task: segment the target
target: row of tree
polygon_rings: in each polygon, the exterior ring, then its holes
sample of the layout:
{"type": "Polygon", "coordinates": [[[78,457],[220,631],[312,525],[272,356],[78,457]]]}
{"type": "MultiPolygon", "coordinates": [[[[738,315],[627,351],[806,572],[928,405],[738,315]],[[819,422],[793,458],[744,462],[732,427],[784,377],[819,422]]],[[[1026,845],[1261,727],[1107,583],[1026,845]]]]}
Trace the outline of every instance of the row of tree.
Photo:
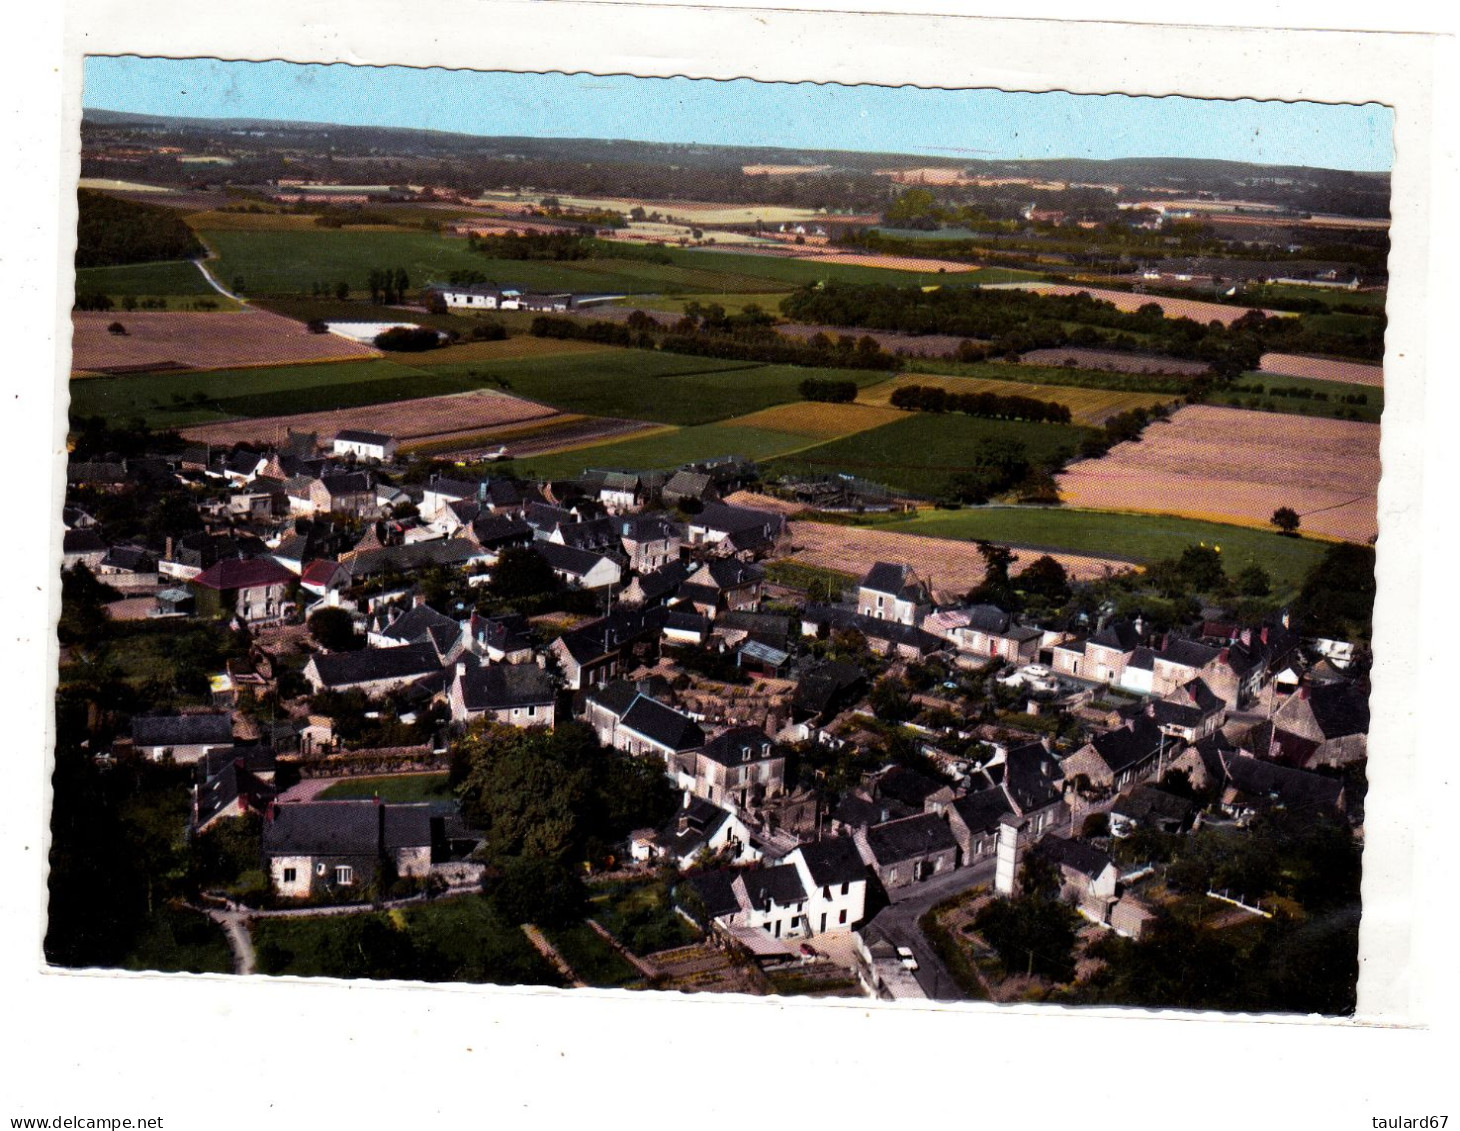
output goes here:
{"type": "Polygon", "coordinates": [[[410,283],[409,275],[403,267],[393,268],[371,268],[367,275],[367,285],[372,303],[382,303],[389,305],[404,302],[410,283]]]}
{"type": "Polygon", "coordinates": [[[1069,408],[1061,404],[1018,395],[1001,395],[990,392],[957,393],[939,386],[905,385],[895,389],[890,398],[891,406],[912,411],[935,413],[959,413],[977,417],[1035,422],[1068,423],[1073,419],[1069,408]]]}

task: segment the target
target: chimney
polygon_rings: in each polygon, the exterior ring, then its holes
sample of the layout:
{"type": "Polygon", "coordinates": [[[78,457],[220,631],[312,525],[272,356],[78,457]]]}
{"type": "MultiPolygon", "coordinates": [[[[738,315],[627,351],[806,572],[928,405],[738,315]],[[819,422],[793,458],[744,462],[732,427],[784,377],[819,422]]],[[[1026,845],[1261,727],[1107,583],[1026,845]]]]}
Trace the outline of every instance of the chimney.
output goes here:
{"type": "Polygon", "coordinates": [[[1251,632],[1250,628],[1243,628],[1240,635],[1242,644],[1245,646],[1251,646],[1251,632]]]}
{"type": "Polygon", "coordinates": [[[412,608],[418,608],[426,602],[423,594],[419,592],[412,595],[412,608]]]}
{"type": "Polygon", "coordinates": [[[1269,633],[1269,629],[1267,625],[1263,625],[1261,629],[1260,636],[1261,641],[1264,645],[1268,643],[1269,633]]]}
{"type": "Polygon", "coordinates": [[[1297,695],[1300,700],[1308,700],[1310,688],[1305,682],[1298,688],[1297,695]]]}
{"type": "Polygon", "coordinates": [[[1222,648],[1219,653],[1218,662],[1223,665],[1229,664],[1230,648],[1222,648]]]}
{"type": "Polygon", "coordinates": [[[164,556],[166,560],[174,560],[174,540],[172,535],[168,535],[165,540],[165,551],[164,556]]]}

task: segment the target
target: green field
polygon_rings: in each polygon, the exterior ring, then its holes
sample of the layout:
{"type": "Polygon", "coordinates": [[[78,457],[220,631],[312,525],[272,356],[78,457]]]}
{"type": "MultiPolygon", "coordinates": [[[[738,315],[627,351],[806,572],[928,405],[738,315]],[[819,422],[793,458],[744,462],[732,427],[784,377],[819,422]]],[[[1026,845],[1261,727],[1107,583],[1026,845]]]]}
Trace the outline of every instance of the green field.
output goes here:
{"type": "Polygon", "coordinates": [[[640,350],[612,350],[579,355],[438,366],[424,363],[419,368],[434,375],[474,381],[477,386],[502,382],[513,393],[571,412],[682,425],[702,424],[800,399],[799,384],[807,378],[854,380],[862,386],[884,379],[886,374],[864,370],[817,369],[708,358],[640,350]]]}
{"type": "Polygon", "coordinates": [[[763,460],[793,452],[807,446],[806,437],[793,433],[728,424],[714,423],[677,429],[643,437],[521,459],[513,466],[517,472],[528,477],[571,478],[589,468],[636,470],[672,469],[684,464],[719,456],[738,455],[754,460],[763,460]]]}
{"type": "MultiPolygon", "coordinates": [[[[72,418],[101,414],[115,421],[139,417],[152,427],[173,428],[234,418],[243,415],[266,415],[384,401],[417,394],[413,391],[426,376],[419,370],[384,359],[201,372],[144,374],[74,380],[70,384],[72,418]]],[[[459,382],[452,381],[444,391],[461,391],[459,382]]]]}
{"type": "Polygon", "coordinates": [[[612,257],[557,262],[490,259],[469,250],[465,238],[410,231],[272,230],[204,229],[197,234],[220,258],[213,271],[227,286],[241,277],[245,294],[306,294],[318,283],[348,282],[357,293],[367,291],[367,273],[373,268],[405,267],[414,288],[431,281],[445,282],[453,270],[474,270],[499,281],[537,290],[568,290],[580,293],[662,294],[668,293],[759,294],[825,280],[888,283],[930,283],[948,280],[946,276],[849,265],[826,264],[769,256],[666,248],[671,263],[612,257]]]}
{"type": "Polygon", "coordinates": [[[972,449],[983,440],[1013,441],[1024,445],[1027,457],[1035,464],[1057,460],[1062,453],[1073,454],[1087,430],[1075,426],[988,420],[956,414],[919,414],[815,447],[788,458],[776,460],[769,472],[824,475],[842,472],[859,476],[919,495],[937,496],[945,491],[949,478],[968,467],[972,449]]]}
{"type": "Polygon", "coordinates": [[[76,293],[100,293],[116,298],[127,296],[211,296],[223,302],[224,298],[210,286],[197,266],[190,261],[179,260],[106,267],[85,268],[77,270],[76,293]]]}
{"type": "Polygon", "coordinates": [[[1333,288],[1304,286],[1295,284],[1252,285],[1242,291],[1244,298],[1258,304],[1266,302],[1288,300],[1315,300],[1333,307],[1350,306],[1373,310],[1376,314],[1383,312],[1387,299],[1387,290],[1365,291],[1350,291],[1333,288]]]}
{"type": "Polygon", "coordinates": [[[641,957],[691,943],[700,938],[700,932],[674,910],[670,884],[661,878],[645,881],[614,881],[593,885],[588,915],[610,932],[630,952],[641,957]]]}
{"type": "Polygon", "coordinates": [[[1375,423],[1379,422],[1384,407],[1384,389],[1378,387],[1308,378],[1282,376],[1259,372],[1247,372],[1230,388],[1209,394],[1208,401],[1214,404],[1258,409],[1264,411],[1320,417],[1354,419],[1375,423]],[[1280,389],[1306,390],[1326,398],[1322,400],[1288,396],[1271,396],[1269,392],[1280,389]],[[1344,396],[1362,396],[1367,399],[1365,404],[1343,404],[1344,396]],[[1264,394],[1255,393],[1256,388],[1263,388],[1264,394]]]}
{"type": "Polygon", "coordinates": [[[251,926],[260,974],[490,983],[562,985],[561,977],[533,947],[518,926],[502,921],[482,896],[465,896],[412,906],[408,910],[383,914],[366,912],[341,916],[256,919],[251,926]]]}
{"type": "Polygon", "coordinates": [[[365,799],[379,798],[383,801],[400,803],[447,800],[454,796],[447,782],[447,773],[412,773],[382,776],[354,778],[338,782],[317,795],[322,800],[365,799]]]}
{"type": "Polygon", "coordinates": [[[1220,547],[1229,576],[1255,561],[1268,570],[1276,588],[1295,588],[1324,552],[1329,543],[1300,538],[1290,538],[1256,529],[1164,516],[1039,507],[988,507],[946,511],[925,511],[915,517],[877,524],[880,529],[962,540],[990,539],[1036,550],[1117,557],[1140,563],[1178,557],[1187,546],[1199,543],[1220,547]]]}

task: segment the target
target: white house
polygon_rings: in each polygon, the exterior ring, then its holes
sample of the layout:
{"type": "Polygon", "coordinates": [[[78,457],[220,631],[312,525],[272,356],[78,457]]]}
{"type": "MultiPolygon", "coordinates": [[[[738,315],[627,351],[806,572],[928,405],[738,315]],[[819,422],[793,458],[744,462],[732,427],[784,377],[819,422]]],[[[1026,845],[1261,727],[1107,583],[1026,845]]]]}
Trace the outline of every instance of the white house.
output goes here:
{"type": "Polygon", "coordinates": [[[786,858],[786,862],[795,867],[808,898],[806,918],[809,931],[816,934],[851,930],[864,916],[868,870],[850,837],[830,837],[823,840],[801,845],[786,858]]]}
{"type": "Polygon", "coordinates": [[[395,437],[367,430],[346,429],[337,433],[333,441],[333,451],[335,455],[353,455],[358,458],[385,461],[395,458],[396,442],[395,437]]]}
{"type": "Polygon", "coordinates": [[[474,285],[437,287],[436,291],[448,309],[461,309],[474,311],[520,309],[522,304],[522,292],[514,288],[505,288],[484,284],[474,285]]]}

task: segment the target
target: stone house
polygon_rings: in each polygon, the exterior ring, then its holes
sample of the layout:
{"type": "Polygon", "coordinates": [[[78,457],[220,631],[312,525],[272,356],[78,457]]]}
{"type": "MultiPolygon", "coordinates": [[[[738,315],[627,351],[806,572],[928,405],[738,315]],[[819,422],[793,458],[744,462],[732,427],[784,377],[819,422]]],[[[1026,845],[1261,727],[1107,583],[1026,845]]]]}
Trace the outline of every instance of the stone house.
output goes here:
{"type": "Polygon", "coordinates": [[[785,756],[762,731],[754,727],[745,726],[729,729],[706,742],[695,754],[692,791],[697,795],[726,808],[744,810],[783,792],[785,785],[785,756]]]}
{"type": "Polygon", "coordinates": [[[324,690],[344,691],[358,688],[371,698],[398,689],[427,676],[440,673],[442,666],[440,656],[433,644],[423,643],[389,648],[374,649],[312,656],[305,666],[303,674],[315,693],[324,690]]]}
{"type": "Polygon", "coordinates": [[[1116,902],[1119,871],[1108,855],[1084,840],[1051,836],[1044,839],[1033,851],[1057,867],[1060,880],[1059,897],[1064,901],[1073,904],[1081,914],[1095,922],[1104,924],[1109,921],[1111,909],[1116,902]]]}
{"type": "Polygon", "coordinates": [[[889,620],[906,625],[919,625],[932,609],[930,591],[909,565],[884,562],[876,562],[858,585],[857,610],[860,615],[879,620],[889,620]]]}
{"type": "Polygon", "coordinates": [[[212,753],[229,750],[235,746],[232,717],[229,713],[202,713],[181,715],[138,715],[131,720],[131,747],[137,755],[156,761],[168,759],[180,764],[192,764],[212,753]]]}
{"type": "Polygon", "coordinates": [[[1364,759],[1367,753],[1367,734],[1370,723],[1369,695],[1366,686],[1347,682],[1320,684],[1305,682],[1273,713],[1273,724],[1276,729],[1317,744],[1305,767],[1342,766],[1364,759]]]}
{"type": "Polygon", "coordinates": [[[459,661],[454,667],[447,695],[453,721],[461,723],[487,718],[499,723],[522,728],[538,726],[552,728],[555,722],[556,684],[549,674],[534,664],[494,664],[472,667],[459,661]]]}
{"type": "Polygon", "coordinates": [[[958,845],[946,822],[932,814],[924,813],[871,826],[854,832],[853,837],[864,862],[869,865],[887,891],[917,883],[952,870],[957,866],[958,845]]]}
{"type": "Polygon", "coordinates": [[[262,838],[263,856],[273,892],[282,898],[304,900],[325,898],[349,902],[377,896],[383,883],[397,877],[424,878],[430,871],[432,855],[432,811],[429,805],[387,804],[374,800],[322,801],[272,805],[266,812],[262,838]]]}
{"type": "Polygon", "coordinates": [[[1127,725],[1096,736],[1077,750],[1061,759],[1061,771],[1066,782],[1072,784],[1081,777],[1097,792],[1114,793],[1157,772],[1158,766],[1166,757],[1175,758],[1182,750],[1181,742],[1166,735],[1149,715],[1139,715],[1127,725]]]}
{"type": "Polygon", "coordinates": [[[297,579],[291,571],[270,558],[230,558],[216,561],[187,582],[194,595],[197,615],[207,618],[220,617],[235,618],[247,625],[281,624],[293,614],[295,606],[292,596],[297,586],[297,579]]]}

